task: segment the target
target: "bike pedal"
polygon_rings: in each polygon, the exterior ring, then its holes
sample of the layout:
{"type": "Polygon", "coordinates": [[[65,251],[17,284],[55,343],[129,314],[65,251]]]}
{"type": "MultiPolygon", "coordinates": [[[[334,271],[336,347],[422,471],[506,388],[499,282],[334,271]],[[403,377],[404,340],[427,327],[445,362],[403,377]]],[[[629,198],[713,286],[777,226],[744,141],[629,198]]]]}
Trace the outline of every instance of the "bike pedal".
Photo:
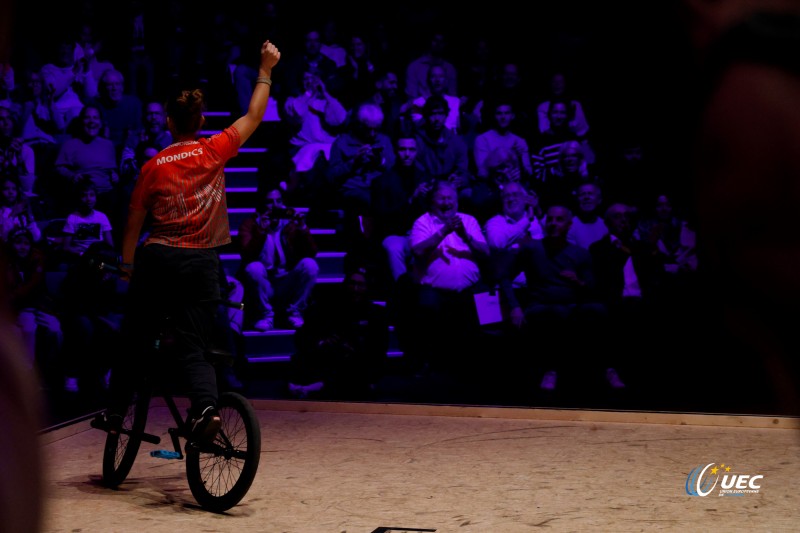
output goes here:
{"type": "Polygon", "coordinates": [[[167,450],[155,450],[150,452],[150,455],[153,457],[167,459],[182,459],[182,454],[178,452],[167,450]]]}

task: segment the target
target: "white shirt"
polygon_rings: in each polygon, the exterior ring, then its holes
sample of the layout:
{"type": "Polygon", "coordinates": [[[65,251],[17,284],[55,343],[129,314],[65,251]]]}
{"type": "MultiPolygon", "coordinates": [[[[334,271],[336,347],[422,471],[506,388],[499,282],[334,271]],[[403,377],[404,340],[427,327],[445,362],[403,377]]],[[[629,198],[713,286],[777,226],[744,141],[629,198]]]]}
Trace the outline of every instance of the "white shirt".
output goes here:
{"type": "MultiPolygon", "coordinates": [[[[623,268],[624,282],[622,296],[625,297],[641,297],[642,295],[637,275],[634,268],[632,256],[629,256],[623,268]]],[[[610,237],[612,244],[619,242],[619,239],[613,235],[610,235],[610,237]]]]}
{"type": "MultiPolygon", "coordinates": [[[[437,288],[458,291],[468,288],[480,280],[480,271],[468,244],[455,233],[451,231],[431,254],[432,259],[427,266],[414,264],[416,269],[421,268],[425,269],[417,272],[419,283],[437,288]]],[[[416,220],[412,226],[409,236],[409,244],[412,248],[440,230],[445,225],[439,218],[429,213],[425,213],[416,220]]],[[[486,241],[478,222],[473,216],[463,213],[456,213],[462,220],[467,233],[474,241],[486,243],[486,241]]]]}

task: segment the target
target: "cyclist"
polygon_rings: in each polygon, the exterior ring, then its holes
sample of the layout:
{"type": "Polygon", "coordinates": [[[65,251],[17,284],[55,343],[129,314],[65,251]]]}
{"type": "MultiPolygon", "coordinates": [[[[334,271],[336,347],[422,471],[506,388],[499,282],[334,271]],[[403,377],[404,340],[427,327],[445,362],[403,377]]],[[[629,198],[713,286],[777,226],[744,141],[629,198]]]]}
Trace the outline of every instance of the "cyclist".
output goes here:
{"type": "Polygon", "coordinates": [[[174,359],[155,362],[177,368],[186,382],[190,405],[190,442],[212,441],[222,423],[216,408],[218,392],[214,368],[204,357],[211,340],[220,298],[218,247],[231,242],[225,192],[224,167],[261,123],[270,93],[272,69],[280,59],[280,51],[272,42],[266,40],[261,47],[259,72],[247,112],[219,134],[203,138],[199,132],[204,123],[204,95],[201,89],[183,90],[166,104],[167,124],[174,141],[145,164],[132,192],[122,246],[122,271],[130,280],[127,311],[123,323],[124,347],[112,374],[107,422],[110,433],[118,433],[133,393],[134,377],[153,361],[136,360],[150,349],[162,326],[156,315],[164,313],[170,318],[174,359]],[[142,238],[142,231],[147,220],[149,233],[142,238]]]}

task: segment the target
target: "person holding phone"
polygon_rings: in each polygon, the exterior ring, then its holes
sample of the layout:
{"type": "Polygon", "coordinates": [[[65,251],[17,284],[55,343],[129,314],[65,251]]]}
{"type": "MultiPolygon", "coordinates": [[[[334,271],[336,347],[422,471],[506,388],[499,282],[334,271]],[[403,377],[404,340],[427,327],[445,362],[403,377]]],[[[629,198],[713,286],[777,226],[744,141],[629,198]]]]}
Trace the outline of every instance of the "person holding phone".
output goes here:
{"type": "Polygon", "coordinates": [[[240,267],[236,276],[243,284],[249,300],[245,307],[250,310],[246,318],[257,331],[268,331],[276,328],[276,319],[283,320],[293,330],[304,325],[303,315],[309,295],[316,283],[319,268],[315,259],[317,246],[305,221],[304,214],[284,205],[281,189],[269,190],[264,200],[257,208],[255,213],[243,221],[238,231],[241,257],[240,267]]]}

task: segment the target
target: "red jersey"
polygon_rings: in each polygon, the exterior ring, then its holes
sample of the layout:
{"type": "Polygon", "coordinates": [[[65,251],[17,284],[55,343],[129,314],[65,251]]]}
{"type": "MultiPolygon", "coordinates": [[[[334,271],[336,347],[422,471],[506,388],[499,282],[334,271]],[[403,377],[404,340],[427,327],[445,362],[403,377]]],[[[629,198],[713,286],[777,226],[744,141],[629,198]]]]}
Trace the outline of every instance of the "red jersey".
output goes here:
{"type": "Polygon", "coordinates": [[[211,248],[223,245],[231,242],[225,190],[224,167],[228,160],[238,154],[240,139],[238,131],[232,126],[211,137],[175,143],[165,148],[147,162],[143,167],[131,196],[130,209],[147,210],[151,216],[151,232],[144,245],[155,243],[182,248],[211,248]]]}

